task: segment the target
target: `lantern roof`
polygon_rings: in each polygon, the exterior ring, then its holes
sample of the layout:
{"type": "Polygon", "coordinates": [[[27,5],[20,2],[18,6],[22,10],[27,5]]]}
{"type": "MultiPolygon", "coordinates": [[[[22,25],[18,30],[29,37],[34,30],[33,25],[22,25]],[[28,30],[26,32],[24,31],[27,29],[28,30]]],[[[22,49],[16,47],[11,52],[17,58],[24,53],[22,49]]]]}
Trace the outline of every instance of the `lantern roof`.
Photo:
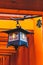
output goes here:
{"type": "Polygon", "coordinates": [[[2,31],[9,34],[15,32],[21,32],[27,34],[31,34],[33,33],[26,30],[22,29],[24,28],[18,27],[17,28],[8,30],[6,31],[2,31]]]}

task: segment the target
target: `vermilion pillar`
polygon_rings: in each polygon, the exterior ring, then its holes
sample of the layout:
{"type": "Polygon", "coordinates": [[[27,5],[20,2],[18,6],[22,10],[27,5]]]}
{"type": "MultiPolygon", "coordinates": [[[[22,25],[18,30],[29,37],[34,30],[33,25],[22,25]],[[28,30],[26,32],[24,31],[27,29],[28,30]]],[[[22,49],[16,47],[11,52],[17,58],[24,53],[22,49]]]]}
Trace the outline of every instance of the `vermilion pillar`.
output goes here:
{"type": "Polygon", "coordinates": [[[36,27],[37,21],[39,19],[43,20],[42,19],[42,17],[39,18],[35,18],[34,17],[33,23],[34,21],[34,46],[36,58],[36,65],[43,65],[43,48],[42,35],[42,26],[39,28],[37,25],[36,27]]]}

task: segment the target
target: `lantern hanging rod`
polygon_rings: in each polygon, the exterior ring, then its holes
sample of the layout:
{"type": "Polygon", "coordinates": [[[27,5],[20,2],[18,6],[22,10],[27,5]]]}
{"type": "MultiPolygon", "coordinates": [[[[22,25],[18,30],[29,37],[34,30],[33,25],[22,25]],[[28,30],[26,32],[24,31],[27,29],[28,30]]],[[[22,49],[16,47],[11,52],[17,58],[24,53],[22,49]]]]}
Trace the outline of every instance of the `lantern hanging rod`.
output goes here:
{"type": "Polygon", "coordinates": [[[32,16],[26,15],[22,18],[11,18],[11,20],[16,20],[14,21],[21,20],[22,20],[34,18],[40,17],[42,16],[36,15],[32,16]]]}
{"type": "Polygon", "coordinates": [[[21,20],[34,18],[41,17],[41,15],[21,15],[9,14],[0,14],[0,20],[21,20]]]}
{"type": "Polygon", "coordinates": [[[8,17],[6,16],[13,17],[18,17],[29,16],[29,17],[32,16],[42,16],[40,15],[30,15],[32,14],[27,15],[23,14],[25,15],[21,14],[1,14],[0,12],[0,16],[4,16],[8,17]]]}

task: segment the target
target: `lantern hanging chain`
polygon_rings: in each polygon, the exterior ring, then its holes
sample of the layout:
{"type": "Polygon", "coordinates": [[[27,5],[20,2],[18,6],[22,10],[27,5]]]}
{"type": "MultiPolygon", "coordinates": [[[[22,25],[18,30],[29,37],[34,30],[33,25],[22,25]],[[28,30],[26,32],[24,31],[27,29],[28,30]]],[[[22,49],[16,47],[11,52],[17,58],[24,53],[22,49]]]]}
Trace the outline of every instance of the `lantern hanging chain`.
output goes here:
{"type": "Polygon", "coordinates": [[[17,24],[16,25],[17,29],[19,27],[21,27],[18,20],[16,20],[17,24]]]}

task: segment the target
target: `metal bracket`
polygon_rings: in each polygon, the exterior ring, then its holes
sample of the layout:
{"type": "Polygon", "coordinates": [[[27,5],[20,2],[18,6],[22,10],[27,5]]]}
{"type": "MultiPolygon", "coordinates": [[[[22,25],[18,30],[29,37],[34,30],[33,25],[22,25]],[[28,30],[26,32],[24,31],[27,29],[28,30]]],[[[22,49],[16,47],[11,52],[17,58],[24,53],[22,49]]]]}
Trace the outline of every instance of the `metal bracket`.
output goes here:
{"type": "Polygon", "coordinates": [[[36,25],[40,28],[42,24],[41,20],[40,19],[38,20],[36,25]]]}

